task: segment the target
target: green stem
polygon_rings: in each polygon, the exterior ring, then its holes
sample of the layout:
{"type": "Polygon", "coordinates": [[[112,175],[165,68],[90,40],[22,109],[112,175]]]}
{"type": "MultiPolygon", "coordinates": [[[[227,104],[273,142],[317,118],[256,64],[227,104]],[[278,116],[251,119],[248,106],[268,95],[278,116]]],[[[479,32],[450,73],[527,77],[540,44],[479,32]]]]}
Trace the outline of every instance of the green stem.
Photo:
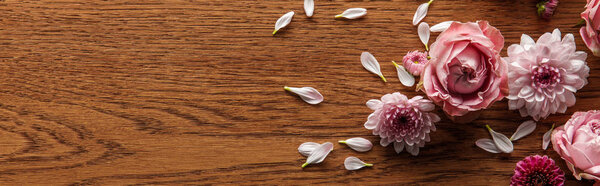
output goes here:
{"type": "Polygon", "coordinates": [[[381,77],[384,82],[387,82],[386,78],[382,75],[379,75],[379,77],[381,77]]]}
{"type": "Polygon", "coordinates": [[[285,86],[284,85],[284,90],[291,91],[289,87],[285,86]]]}
{"type": "Polygon", "coordinates": [[[431,0],[427,3],[430,4],[435,0],[431,0]]]}
{"type": "Polygon", "coordinates": [[[303,168],[307,166],[309,163],[304,163],[301,167],[303,168]]]}
{"type": "Polygon", "coordinates": [[[342,144],[346,144],[346,141],[340,140],[341,141],[337,141],[342,144]]]}
{"type": "Polygon", "coordinates": [[[492,130],[489,125],[486,125],[486,127],[490,132],[492,130]]]}
{"type": "Polygon", "coordinates": [[[335,18],[339,18],[344,16],[341,14],[339,14],[335,16],[335,18]]]}
{"type": "Polygon", "coordinates": [[[272,34],[275,35],[278,30],[274,30],[272,34]]]}
{"type": "Polygon", "coordinates": [[[397,68],[400,66],[394,61],[392,61],[393,65],[397,68]]]}
{"type": "Polygon", "coordinates": [[[364,166],[371,167],[373,166],[373,164],[367,163],[365,163],[364,166]]]}

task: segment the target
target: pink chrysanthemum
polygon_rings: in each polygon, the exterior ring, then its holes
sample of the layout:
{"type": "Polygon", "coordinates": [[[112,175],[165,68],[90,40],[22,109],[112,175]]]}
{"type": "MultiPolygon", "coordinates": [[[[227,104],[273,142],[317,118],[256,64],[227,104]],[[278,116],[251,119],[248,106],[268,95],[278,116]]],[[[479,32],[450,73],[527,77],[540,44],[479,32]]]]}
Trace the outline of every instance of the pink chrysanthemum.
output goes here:
{"type": "Polygon", "coordinates": [[[385,147],[393,142],[395,151],[399,154],[405,147],[408,152],[414,156],[418,155],[420,147],[423,147],[425,143],[430,141],[429,133],[436,130],[434,123],[441,120],[436,114],[430,112],[434,110],[435,106],[430,100],[425,99],[421,96],[416,96],[409,100],[405,95],[398,92],[382,96],[381,100],[371,99],[365,104],[371,109],[375,111],[369,115],[368,120],[364,125],[368,130],[373,130],[373,134],[381,136],[380,144],[385,147]]]}
{"type": "Polygon", "coordinates": [[[509,100],[509,109],[520,111],[521,116],[532,116],[535,121],[558,112],[563,114],[567,108],[575,104],[575,98],[574,93],[588,83],[587,79],[590,70],[585,61],[587,57],[586,52],[576,50],[573,34],[566,34],[562,40],[560,31],[555,29],[552,34],[548,33],[543,34],[535,43],[531,37],[524,34],[522,35],[520,45],[514,44],[508,47],[508,57],[504,59],[509,62],[509,100]]]}
{"type": "Polygon", "coordinates": [[[403,58],[403,65],[412,75],[416,76],[420,76],[421,72],[423,71],[424,67],[429,61],[427,57],[427,52],[411,51],[413,52],[408,52],[403,58]]]}
{"type": "Polygon", "coordinates": [[[553,15],[558,5],[559,0],[545,0],[540,2],[536,5],[538,9],[537,12],[539,16],[547,20],[549,20],[553,15]]]}
{"type": "Polygon", "coordinates": [[[514,171],[514,174],[511,180],[510,186],[534,186],[538,185],[549,186],[560,186],[564,185],[564,179],[565,181],[564,173],[555,163],[555,161],[548,157],[544,156],[534,155],[536,156],[529,156],[518,162],[514,171]]]}

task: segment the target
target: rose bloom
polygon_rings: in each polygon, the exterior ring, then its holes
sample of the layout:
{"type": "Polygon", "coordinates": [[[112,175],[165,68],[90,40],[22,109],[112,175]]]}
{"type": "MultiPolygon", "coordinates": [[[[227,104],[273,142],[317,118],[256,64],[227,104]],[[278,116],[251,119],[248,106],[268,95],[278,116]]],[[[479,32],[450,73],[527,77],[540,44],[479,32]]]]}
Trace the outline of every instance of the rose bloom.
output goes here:
{"type": "Polygon", "coordinates": [[[586,10],[581,13],[581,17],[586,23],[586,25],[580,28],[580,34],[584,42],[588,48],[592,51],[595,56],[600,56],[600,38],[598,34],[600,30],[600,14],[597,13],[600,6],[600,0],[587,0],[586,10]]]}
{"type": "Polygon", "coordinates": [[[507,72],[507,63],[500,57],[499,53],[502,49],[504,45],[504,39],[499,30],[491,26],[485,21],[479,21],[475,23],[471,22],[465,23],[453,22],[448,29],[443,32],[438,36],[436,41],[431,46],[430,55],[431,59],[422,73],[421,84],[422,82],[422,89],[432,101],[441,106],[446,113],[451,116],[463,116],[472,111],[478,111],[486,108],[496,101],[500,100],[508,95],[507,72]]]}
{"type": "Polygon", "coordinates": [[[582,178],[594,180],[598,183],[600,180],[600,111],[596,110],[585,112],[575,112],[566,124],[554,130],[551,138],[554,150],[566,161],[568,168],[572,171],[574,176],[579,180],[582,178]]]}

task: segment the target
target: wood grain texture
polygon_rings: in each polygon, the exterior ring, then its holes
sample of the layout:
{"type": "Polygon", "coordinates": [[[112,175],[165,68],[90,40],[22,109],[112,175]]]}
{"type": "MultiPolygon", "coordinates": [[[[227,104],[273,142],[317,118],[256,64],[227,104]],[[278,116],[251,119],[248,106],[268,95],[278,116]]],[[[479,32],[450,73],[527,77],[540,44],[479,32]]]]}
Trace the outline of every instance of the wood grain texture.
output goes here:
{"type": "MultiPolygon", "coordinates": [[[[380,139],[362,127],[370,111],[364,104],[367,100],[397,91],[413,96],[422,94],[402,86],[397,79],[391,60],[399,61],[408,50],[423,49],[411,22],[414,11],[423,0],[317,0],[313,18],[304,17],[302,0],[120,0],[49,0],[33,1],[2,0],[0,7],[0,185],[83,185],[208,184],[386,184],[433,185],[443,183],[451,185],[507,185],[517,161],[531,154],[546,154],[557,160],[564,171],[568,172],[564,163],[553,150],[541,151],[541,136],[554,124],[563,124],[573,112],[600,108],[600,57],[588,57],[591,72],[589,84],[577,93],[577,103],[564,114],[558,114],[541,121],[533,134],[515,143],[515,151],[510,154],[489,154],[474,146],[474,140],[489,136],[483,126],[488,124],[498,131],[510,135],[525,118],[507,108],[506,100],[494,104],[475,122],[468,124],[454,124],[444,117],[418,158],[376,145],[371,152],[359,153],[339,144],[322,164],[300,169],[305,159],[295,149],[305,141],[331,142],[352,137],[364,137],[376,143],[380,139]],[[281,88],[285,86],[315,86],[326,98],[320,105],[309,105],[281,88]],[[389,82],[385,83],[359,65],[361,51],[369,51],[377,57],[389,82]],[[332,16],[352,7],[368,8],[368,16],[357,20],[335,20],[332,16]],[[343,161],[346,156],[356,156],[376,166],[357,171],[345,171],[343,161]],[[271,36],[274,23],[283,13],[294,10],[296,15],[288,27],[271,36]]],[[[501,31],[506,40],[505,46],[518,42],[522,32],[536,37],[555,28],[575,35],[579,50],[587,51],[573,25],[579,21],[579,14],[583,9],[585,0],[561,0],[557,15],[549,22],[536,17],[534,0],[437,0],[431,6],[425,21],[432,24],[448,20],[466,21],[487,20],[501,31]]],[[[585,181],[578,182],[567,172],[567,185],[592,185],[585,181]]],[[[444,115],[438,107],[435,112],[444,115]]]]}

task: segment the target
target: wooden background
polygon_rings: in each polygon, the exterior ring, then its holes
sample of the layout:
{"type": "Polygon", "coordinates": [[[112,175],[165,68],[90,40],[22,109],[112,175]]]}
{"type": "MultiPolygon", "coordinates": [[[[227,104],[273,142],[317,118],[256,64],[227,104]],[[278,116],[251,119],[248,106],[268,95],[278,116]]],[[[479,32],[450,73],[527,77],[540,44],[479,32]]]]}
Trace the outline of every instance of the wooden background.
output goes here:
{"type": "MultiPolygon", "coordinates": [[[[558,114],[541,121],[533,134],[515,143],[515,151],[510,154],[490,154],[476,147],[474,141],[489,136],[483,125],[488,124],[498,131],[510,135],[524,119],[517,112],[508,110],[506,100],[494,104],[475,122],[468,124],[454,124],[444,117],[418,157],[376,145],[370,152],[358,153],[336,142],[335,149],[322,164],[300,169],[305,158],[296,151],[302,142],[334,142],[352,137],[364,137],[378,144],[379,139],[362,127],[370,111],[364,104],[367,100],[398,91],[410,96],[423,95],[401,85],[396,76],[391,60],[399,61],[408,50],[423,50],[411,21],[415,10],[423,0],[316,0],[315,15],[308,19],[304,14],[302,0],[85,0],[1,0],[0,8],[0,185],[51,185],[192,184],[329,184],[508,185],[517,161],[531,154],[546,154],[554,158],[567,174],[567,185],[592,185],[585,181],[577,182],[554,151],[541,149],[541,136],[553,124],[562,125],[573,112],[597,109],[600,103],[600,58],[589,55],[588,64],[591,68],[590,83],[576,94],[578,102],[564,114],[558,114]],[[324,103],[314,106],[283,90],[284,86],[315,86],[325,97],[324,103]],[[389,82],[385,83],[362,67],[358,58],[363,51],[369,51],[377,57],[389,82]],[[357,20],[335,20],[332,16],[352,7],[368,8],[368,16],[357,20]],[[376,166],[356,171],[346,171],[342,163],[347,156],[356,156],[376,166]],[[291,24],[273,37],[271,33],[276,20],[287,11],[297,12],[291,24]]],[[[501,31],[506,40],[505,47],[518,42],[521,34],[526,33],[535,38],[556,28],[575,35],[579,50],[587,51],[575,27],[585,4],[585,0],[561,0],[558,11],[550,22],[536,17],[535,0],[435,0],[425,20],[432,25],[447,20],[465,21],[487,20],[501,31]]],[[[436,113],[444,115],[438,107],[436,113]]]]}

